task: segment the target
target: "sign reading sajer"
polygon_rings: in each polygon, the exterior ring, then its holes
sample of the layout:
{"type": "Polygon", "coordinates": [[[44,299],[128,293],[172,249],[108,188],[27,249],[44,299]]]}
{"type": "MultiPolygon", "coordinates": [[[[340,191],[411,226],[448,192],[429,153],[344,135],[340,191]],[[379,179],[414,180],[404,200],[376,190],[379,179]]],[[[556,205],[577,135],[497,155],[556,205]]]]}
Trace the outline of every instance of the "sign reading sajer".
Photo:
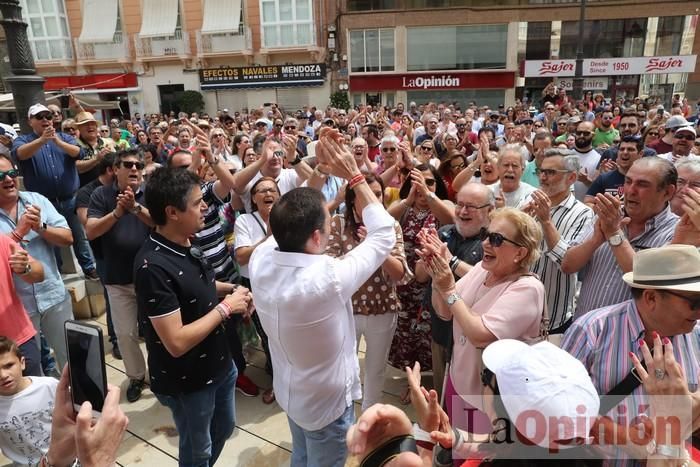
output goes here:
{"type": "Polygon", "coordinates": [[[201,90],[214,89],[225,89],[278,87],[293,86],[318,86],[323,85],[326,75],[326,64],[292,64],[290,65],[271,65],[263,66],[208,68],[199,70],[200,84],[201,90]]]}
{"type": "MultiPolygon", "coordinates": [[[[583,59],[583,76],[635,75],[669,73],[689,73],[695,71],[696,55],[679,55],[675,56],[662,56],[642,57],[583,59]]],[[[545,77],[549,76],[564,77],[575,76],[575,60],[566,59],[564,60],[526,60],[524,68],[524,77],[545,77]]]]}

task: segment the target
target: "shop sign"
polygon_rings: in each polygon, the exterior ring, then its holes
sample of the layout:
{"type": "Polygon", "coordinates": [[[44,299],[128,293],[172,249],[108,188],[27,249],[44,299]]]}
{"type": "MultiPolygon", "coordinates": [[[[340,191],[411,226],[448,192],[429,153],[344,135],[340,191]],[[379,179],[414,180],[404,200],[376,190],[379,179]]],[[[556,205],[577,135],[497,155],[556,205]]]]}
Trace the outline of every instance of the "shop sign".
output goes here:
{"type": "Polygon", "coordinates": [[[301,86],[318,86],[323,85],[326,75],[326,64],[291,64],[289,65],[275,65],[240,67],[235,68],[231,67],[209,68],[199,70],[200,86],[202,90],[233,88],[231,89],[301,86]]]}
{"type": "Polygon", "coordinates": [[[400,74],[384,73],[374,75],[362,74],[350,74],[349,84],[351,92],[400,90],[411,91],[438,90],[463,89],[506,89],[514,87],[515,81],[515,71],[466,71],[423,73],[400,74]]]}
{"type": "MultiPolygon", "coordinates": [[[[583,59],[583,76],[639,75],[645,74],[688,73],[695,71],[696,55],[679,55],[675,56],[664,56],[642,57],[615,58],[583,59]]],[[[525,60],[524,77],[574,77],[576,60],[525,60]]]]}
{"type": "MultiPolygon", "coordinates": [[[[583,79],[583,89],[586,90],[600,91],[607,90],[609,85],[609,81],[607,77],[596,77],[592,78],[591,77],[583,79]]],[[[573,91],[573,78],[556,78],[554,81],[557,87],[562,88],[568,91],[573,91]]]]}

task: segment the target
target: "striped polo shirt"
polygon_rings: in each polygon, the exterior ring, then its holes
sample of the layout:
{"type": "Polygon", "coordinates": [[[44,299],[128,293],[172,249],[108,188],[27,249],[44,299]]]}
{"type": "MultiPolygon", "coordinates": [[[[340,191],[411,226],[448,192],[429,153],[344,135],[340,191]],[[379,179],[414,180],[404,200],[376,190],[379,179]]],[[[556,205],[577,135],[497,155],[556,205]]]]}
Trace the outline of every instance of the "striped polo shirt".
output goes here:
{"type": "MultiPolygon", "coordinates": [[[[605,242],[595,251],[589,261],[579,272],[579,279],[582,283],[575,314],[575,320],[591,310],[622,302],[631,298],[629,289],[622,279],[623,272],[619,266],[609,244],[605,242]]],[[[673,237],[675,228],[679,218],[671,212],[669,204],[655,216],[647,220],[644,232],[635,238],[628,240],[635,251],[660,247],[670,242],[673,237]]],[[[597,220],[595,216],[579,236],[571,243],[569,247],[581,244],[594,234],[594,226],[597,220]]],[[[626,226],[621,227],[626,236],[628,234],[626,226]]]]}
{"type": "Polygon", "coordinates": [[[576,273],[566,274],[561,271],[561,264],[570,242],[577,238],[586,227],[590,224],[593,217],[593,211],[571,194],[558,205],[551,208],[551,219],[561,238],[553,248],[549,249],[544,237],[540,245],[540,249],[543,253],[530,270],[538,275],[545,287],[550,324],[550,330],[560,327],[573,316],[573,311],[577,277],[576,273]]]}
{"type": "MultiPolygon", "coordinates": [[[[605,395],[627,376],[633,365],[627,353],[634,352],[641,361],[643,357],[639,350],[638,341],[645,336],[645,329],[634,300],[628,300],[614,305],[592,311],[575,320],[564,336],[560,347],[583,363],[590,375],[595,388],[601,396],[605,395]]],[[[673,336],[668,336],[672,341],[675,359],[683,369],[691,392],[698,388],[698,375],[700,371],[698,356],[698,344],[700,340],[700,325],[697,324],[691,333],[673,336]]],[[[648,402],[641,384],[622,402],[626,408],[627,419],[625,424],[630,424],[631,419],[641,412],[651,415],[648,410],[648,402]]],[[[608,412],[612,419],[621,424],[620,407],[615,407],[608,412]]],[[[618,451],[607,453],[613,457],[627,457],[618,451]]],[[[615,465],[628,465],[616,461],[615,465]]]]}

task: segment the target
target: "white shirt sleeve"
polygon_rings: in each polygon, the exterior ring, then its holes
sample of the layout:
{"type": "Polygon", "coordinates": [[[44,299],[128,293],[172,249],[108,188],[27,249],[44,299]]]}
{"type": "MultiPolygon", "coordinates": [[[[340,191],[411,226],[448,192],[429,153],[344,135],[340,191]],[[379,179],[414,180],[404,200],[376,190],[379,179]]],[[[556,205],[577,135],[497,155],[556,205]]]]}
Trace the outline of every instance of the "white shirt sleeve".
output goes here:
{"type": "Polygon", "coordinates": [[[236,219],[234,230],[235,241],[234,244],[234,250],[239,248],[253,245],[255,242],[252,237],[251,229],[255,221],[251,218],[252,214],[243,214],[236,219]]]}
{"type": "Polygon", "coordinates": [[[367,230],[367,235],[364,241],[337,261],[335,270],[339,280],[343,300],[349,300],[359,288],[382,264],[391,252],[397,239],[394,228],[394,219],[380,204],[370,204],[362,211],[362,217],[367,230]]]}

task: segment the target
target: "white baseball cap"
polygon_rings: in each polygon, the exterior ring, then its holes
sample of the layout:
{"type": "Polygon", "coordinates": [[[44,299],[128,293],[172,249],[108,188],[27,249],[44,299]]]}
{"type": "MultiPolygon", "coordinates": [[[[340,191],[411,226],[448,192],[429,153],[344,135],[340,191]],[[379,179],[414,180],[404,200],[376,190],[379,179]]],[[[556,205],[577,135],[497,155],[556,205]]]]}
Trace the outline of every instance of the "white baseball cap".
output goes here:
{"type": "Polygon", "coordinates": [[[28,118],[29,118],[42,112],[51,112],[47,107],[42,104],[34,104],[29,108],[28,113],[28,118]]]}
{"type": "MultiPolygon", "coordinates": [[[[486,367],[495,374],[500,396],[510,419],[522,435],[541,447],[549,448],[554,440],[588,439],[592,423],[597,419],[600,403],[600,399],[587,371],[581,362],[565,351],[548,342],[542,342],[532,345],[514,339],[502,339],[491,344],[483,351],[483,361],[486,367]],[[554,423],[552,422],[569,419],[572,423],[554,423]],[[549,433],[550,427],[556,427],[557,433],[549,433]],[[524,422],[524,426],[519,426],[519,417],[524,422]],[[538,419],[546,422],[537,424],[538,419]]],[[[557,444],[561,448],[573,447],[575,445],[557,444]]]]}

